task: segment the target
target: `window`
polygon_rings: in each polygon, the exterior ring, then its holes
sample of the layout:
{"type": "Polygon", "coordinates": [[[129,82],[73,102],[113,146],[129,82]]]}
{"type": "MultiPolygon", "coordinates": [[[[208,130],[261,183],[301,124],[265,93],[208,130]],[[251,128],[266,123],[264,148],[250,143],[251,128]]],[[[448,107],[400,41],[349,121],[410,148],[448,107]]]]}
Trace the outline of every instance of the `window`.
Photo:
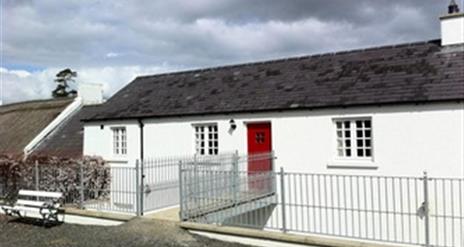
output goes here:
{"type": "Polygon", "coordinates": [[[196,125],[194,126],[195,130],[195,137],[196,153],[200,155],[216,155],[219,153],[218,144],[218,129],[217,124],[211,124],[207,125],[196,125]]]}
{"type": "Polygon", "coordinates": [[[369,119],[357,119],[351,120],[346,119],[346,120],[335,120],[336,127],[337,141],[337,153],[338,157],[343,158],[372,158],[372,121],[369,119]]]}
{"type": "Polygon", "coordinates": [[[115,128],[112,128],[113,134],[113,154],[118,155],[126,155],[127,153],[127,139],[126,128],[124,127],[119,127],[115,128]]]}

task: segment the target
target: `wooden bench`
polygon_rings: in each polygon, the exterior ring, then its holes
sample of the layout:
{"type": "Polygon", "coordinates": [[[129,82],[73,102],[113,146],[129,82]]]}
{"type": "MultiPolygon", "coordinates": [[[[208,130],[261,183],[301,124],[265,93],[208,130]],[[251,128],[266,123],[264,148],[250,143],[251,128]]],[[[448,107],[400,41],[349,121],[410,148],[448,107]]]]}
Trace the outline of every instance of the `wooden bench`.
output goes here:
{"type": "Polygon", "coordinates": [[[20,190],[18,194],[18,198],[13,206],[3,206],[2,209],[6,214],[11,216],[26,217],[28,212],[32,213],[36,213],[40,215],[45,224],[52,222],[59,222],[58,217],[60,211],[59,207],[61,206],[60,202],[63,196],[64,195],[60,192],[34,191],[30,190],[20,190]]]}

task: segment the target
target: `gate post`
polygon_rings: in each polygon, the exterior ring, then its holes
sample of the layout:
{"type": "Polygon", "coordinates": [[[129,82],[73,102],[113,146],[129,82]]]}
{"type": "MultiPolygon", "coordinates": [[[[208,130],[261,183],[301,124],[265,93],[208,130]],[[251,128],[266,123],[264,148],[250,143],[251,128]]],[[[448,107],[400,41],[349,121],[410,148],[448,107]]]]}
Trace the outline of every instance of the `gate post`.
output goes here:
{"type": "Polygon", "coordinates": [[[194,195],[194,200],[196,204],[199,197],[200,199],[200,195],[198,194],[200,190],[200,184],[198,178],[198,166],[197,155],[195,152],[194,156],[193,165],[193,186],[192,190],[194,195]]]}
{"type": "Polygon", "coordinates": [[[428,247],[430,246],[430,224],[429,211],[428,184],[428,176],[426,171],[424,171],[423,179],[424,193],[424,201],[423,205],[424,209],[424,214],[425,234],[425,246],[428,247]]]}
{"type": "Polygon", "coordinates": [[[36,159],[35,164],[35,190],[38,191],[39,191],[39,169],[38,162],[36,159]]]}
{"type": "Polygon", "coordinates": [[[284,233],[287,232],[286,219],[286,211],[285,192],[285,185],[284,170],[282,166],[280,169],[280,184],[281,194],[282,212],[282,230],[284,233]]]}
{"type": "Polygon", "coordinates": [[[84,207],[84,175],[83,162],[81,161],[79,162],[80,170],[80,198],[79,205],[80,209],[83,209],[84,207]]]}
{"type": "Polygon", "coordinates": [[[140,176],[139,165],[139,161],[138,159],[136,160],[135,169],[136,177],[135,182],[136,182],[135,186],[136,194],[136,214],[137,216],[141,216],[140,199],[140,176]]]}
{"type": "Polygon", "coordinates": [[[145,177],[144,170],[144,165],[145,163],[144,159],[141,159],[140,164],[141,179],[140,192],[140,215],[143,215],[144,213],[144,200],[145,188],[144,181],[145,177]]]}
{"type": "Polygon", "coordinates": [[[271,162],[271,168],[270,175],[268,175],[268,179],[270,179],[271,185],[271,193],[275,193],[276,191],[276,180],[275,173],[276,175],[275,166],[275,152],[274,149],[271,153],[271,158],[270,156],[271,162]]]}
{"type": "Polygon", "coordinates": [[[239,175],[238,162],[239,160],[238,151],[235,151],[234,156],[233,154],[233,159],[232,163],[233,167],[232,177],[233,181],[233,195],[234,205],[238,203],[238,199],[239,183],[239,175]]]}
{"type": "MultiPolygon", "coordinates": [[[[39,167],[37,159],[35,162],[35,190],[38,191],[39,191],[39,167]]],[[[36,200],[39,200],[39,197],[36,197],[36,200]]]]}
{"type": "Polygon", "coordinates": [[[179,184],[179,206],[180,210],[179,213],[179,217],[180,221],[184,221],[184,208],[183,201],[184,203],[183,196],[183,184],[182,167],[182,161],[180,160],[178,164],[178,168],[179,184]]]}

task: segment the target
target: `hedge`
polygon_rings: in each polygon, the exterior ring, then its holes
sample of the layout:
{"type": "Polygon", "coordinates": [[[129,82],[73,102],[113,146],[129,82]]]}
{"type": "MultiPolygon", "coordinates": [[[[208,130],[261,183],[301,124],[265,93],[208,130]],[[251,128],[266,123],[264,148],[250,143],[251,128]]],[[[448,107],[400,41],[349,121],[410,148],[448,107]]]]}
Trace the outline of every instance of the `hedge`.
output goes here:
{"type": "Polygon", "coordinates": [[[85,157],[81,159],[68,159],[56,157],[50,157],[36,156],[30,157],[25,160],[6,155],[0,155],[0,197],[7,201],[14,201],[16,197],[17,193],[20,189],[36,189],[45,191],[62,192],[66,203],[77,204],[81,203],[81,193],[80,189],[81,181],[81,170],[83,179],[84,191],[85,200],[94,199],[102,199],[108,196],[111,176],[109,166],[105,165],[104,160],[98,157],[85,157]],[[38,173],[38,185],[37,182],[37,171],[38,173]]]}

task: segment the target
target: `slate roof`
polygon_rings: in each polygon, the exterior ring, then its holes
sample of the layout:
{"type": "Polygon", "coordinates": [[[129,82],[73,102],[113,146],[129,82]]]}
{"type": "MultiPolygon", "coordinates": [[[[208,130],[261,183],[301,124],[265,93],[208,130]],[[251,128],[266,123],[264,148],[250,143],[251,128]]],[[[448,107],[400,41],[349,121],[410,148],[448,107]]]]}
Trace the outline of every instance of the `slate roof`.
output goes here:
{"type": "Polygon", "coordinates": [[[34,138],[70,104],[73,100],[71,97],[66,99],[42,100],[24,102],[0,106],[0,154],[22,155],[24,147],[34,138]]]}
{"type": "Polygon", "coordinates": [[[55,130],[41,143],[37,147],[32,154],[36,155],[53,156],[65,158],[81,158],[83,154],[83,123],[81,119],[85,118],[95,113],[98,109],[99,105],[87,105],[89,106],[84,106],[77,112],[64,122],[55,130]]]}
{"type": "Polygon", "coordinates": [[[88,121],[118,119],[153,118],[176,116],[288,110],[373,105],[464,100],[464,46],[441,47],[440,40],[327,54],[301,57],[222,67],[139,77],[117,93],[103,105],[100,111],[87,118],[88,121]]]}

